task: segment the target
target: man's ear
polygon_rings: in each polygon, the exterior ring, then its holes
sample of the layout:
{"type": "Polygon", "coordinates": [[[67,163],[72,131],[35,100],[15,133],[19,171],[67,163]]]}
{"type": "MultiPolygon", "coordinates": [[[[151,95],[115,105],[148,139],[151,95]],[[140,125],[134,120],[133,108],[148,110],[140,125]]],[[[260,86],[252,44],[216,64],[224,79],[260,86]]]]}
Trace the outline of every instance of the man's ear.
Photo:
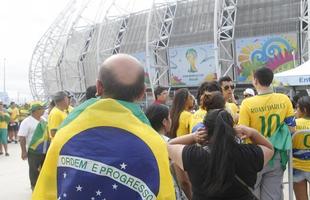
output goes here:
{"type": "Polygon", "coordinates": [[[101,81],[97,79],[96,84],[96,96],[103,96],[103,92],[104,90],[103,85],[101,81]]]}

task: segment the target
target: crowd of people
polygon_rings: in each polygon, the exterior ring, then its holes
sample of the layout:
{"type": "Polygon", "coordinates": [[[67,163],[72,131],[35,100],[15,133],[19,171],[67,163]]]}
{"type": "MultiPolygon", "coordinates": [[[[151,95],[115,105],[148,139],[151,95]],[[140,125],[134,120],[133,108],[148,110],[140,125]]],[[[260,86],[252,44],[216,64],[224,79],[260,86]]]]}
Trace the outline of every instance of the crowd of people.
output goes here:
{"type": "Polygon", "coordinates": [[[0,102],[0,155],[10,156],[8,155],[10,155],[8,151],[8,143],[13,143],[17,144],[18,140],[17,133],[19,129],[19,123],[26,118],[29,114],[29,105],[27,104],[17,107],[16,103],[12,101],[9,105],[5,105],[1,100],[0,102]]]}
{"type": "Polygon", "coordinates": [[[88,88],[86,92],[87,100],[74,108],[70,106],[71,95],[65,91],[59,91],[51,97],[52,101],[48,106],[38,101],[32,102],[29,107],[29,116],[22,120],[18,129],[18,109],[13,105],[5,111],[0,101],[0,141],[7,156],[7,140],[15,142],[18,135],[21,148],[21,158],[29,162],[29,176],[34,200],[77,199],[171,199],[183,200],[218,199],[247,200],[251,199],[280,200],[284,198],[282,189],[283,174],[288,162],[288,151],[293,147],[294,159],[294,191],[297,200],[308,200],[307,184],[310,180],[309,134],[304,134],[292,140],[292,136],[296,131],[310,129],[310,97],[306,96],[298,98],[295,110],[289,97],[283,94],[274,93],[272,89],[273,73],[269,68],[262,67],[253,72],[253,85],[256,92],[251,88],[247,88],[243,93],[244,98],[239,106],[234,96],[235,84],[229,76],[220,77],[219,81],[205,82],[198,88],[196,97],[186,88],[177,89],[171,99],[167,88],[159,86],[154,91],[155,101],[143,111],[138,104],[145,92],[144,71],[140,63],[134,58],[125,54],[118,54],[107,58],[100,67],[96,85],[88,88]]]}

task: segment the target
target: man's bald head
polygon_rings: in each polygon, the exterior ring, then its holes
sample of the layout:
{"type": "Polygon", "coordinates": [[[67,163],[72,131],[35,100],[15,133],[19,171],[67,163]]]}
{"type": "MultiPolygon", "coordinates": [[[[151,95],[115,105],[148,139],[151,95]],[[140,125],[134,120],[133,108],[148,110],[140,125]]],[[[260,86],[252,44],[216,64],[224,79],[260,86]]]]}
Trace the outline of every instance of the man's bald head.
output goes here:
{"type": "Polygon", "coordinates": [[[99,91],[98,84],[97,88],[99,95],[120,100],[130,101],[134,101],[140,97],[144,92],[144,71],[139,61],[135,58],[129,55],[125,54],[118,54],[107,58],[101,66],[99,71],[99,75],[98,79],[101,84],[102,88],[102,92],[99,91]]]}

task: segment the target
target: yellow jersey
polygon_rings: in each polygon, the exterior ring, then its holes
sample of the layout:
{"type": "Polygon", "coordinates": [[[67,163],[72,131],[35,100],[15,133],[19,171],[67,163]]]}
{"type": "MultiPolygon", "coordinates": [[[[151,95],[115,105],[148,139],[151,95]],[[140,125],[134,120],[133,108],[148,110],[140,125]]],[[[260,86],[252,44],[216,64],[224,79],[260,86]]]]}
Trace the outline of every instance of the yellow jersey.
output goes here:
{"type": "Polygon", "coordinates": [[[61,124],[66,118],[67,117],[67,113],[65,111],[61,111],[59,108],[55,107],[51,110],[51,111],[48,117],[48,128],[49,132],[53,130],[56,130],[56,132],[58,128],[61,124]]]}
{"type": "Polygon", "coordinates": [[[6,129],[8,128],[8,124],[10,121],[10,115],[8,113],[1,111],[0,112],[0,129],[6,129]]]}
{"type": "Polygon", "coordinates": [[[17,122],[20,120],[18,120],[20,113],[19,114],[19,110],[16,106],[15,108],[10,108],[7,110],[10,115],[11,121],[17,122]]]}
{"type": "Polygon", "coordinates": [[[239,113],[239,109],[237,105],[234,103],[227,103],[227,104],[233,115],[237,115],[239,113]]]}
{"type": "Polygon", "coordinates": [[[192,113],[191,113],[187,111],[182,111],[182,113],[180,115],[179,120],[179,124],[178,128],[176,132],[176,135],[177,137],[188,134],[191,132],[190,129],[190,124],[192,116],[192,113]]]}
{"type": "Polygon", "coordinates": [[[30,114],[29,110],[25,109],[21,109],[20,111],[19,120],[20,122],[24,120],[24,119],[30,115],[30,114]]]}
{"type": "Polygon", "coordinates": [[[193,129],[198,123],[203,122],[204,118],[207,113],[207,111],[201,108],[200,108],[193,114],[192,115],[190,125],[190,131],[191,133],[193,129]]]}
{"type": "Polygon", "coordinates": [[[280,125],[281,123],[285,122],[289,126],[295,126],[294,110],[292,104],[290,100],[286,95],[277,93],[269,93],[267,94],[263,94],[248,98],[244,100],[241,105],[239,115],[239,124],[248,126],[254,128],[266,137],[272,136],[275,131],[280,125]]]}
{"type": "Polygon", "coordinates": [[[230,113],[233,119],[235,124],[239,123],[238,122],[238,116],[239,110],[238,106],[234,103],[232,103],[226,102],[225,106],[225,110],[230,113]]]}
{"type": "MultiPolygon", "coordinates": [[[[293,141],[293,168],[304,171],[309,172],[310,172],[310,159],[306,156],[310,154],[310,132],[307,133],[299,134],[298,134],[294,136],[293,141]]],[[[302,118],[298,118],[300,119],[296,119],[296,131],[305,130],[310,130],[310,119],[302,118]]]]}

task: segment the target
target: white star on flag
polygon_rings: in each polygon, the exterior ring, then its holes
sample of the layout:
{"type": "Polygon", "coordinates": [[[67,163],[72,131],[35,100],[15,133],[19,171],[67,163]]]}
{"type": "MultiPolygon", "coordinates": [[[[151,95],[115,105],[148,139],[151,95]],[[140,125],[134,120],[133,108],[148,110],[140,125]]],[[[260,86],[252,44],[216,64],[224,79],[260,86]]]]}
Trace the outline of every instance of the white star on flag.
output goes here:
{"type": "Polygon", "coordinates": [[[57,200],[61,200],[61,199],[60,195],[57,200]]]}
{"type": "Polygon", "coordinates": [[[95,200],[95,198],[93,197],[91,197],[91,200],[95,200]]]}
{"type": "Polygon", "coordinates": [[[121,169],[126,169],[127,165],[123,162],[124,163],[120,164],[121,169]]]}
{"type": "Polygon", "coordinates": [[[76,188],[76,191],[82,191],[82,188],[79,184],[76,188]]]}
{"type": "Polygon", "coordinates": [[[112,186],[114,190],[117,190],[118,185],[117,184],[113,184],[112,186]]]}
{"type": "Polygon", "coordinates": [[[67,194],[65,193],[62,195],[65,197],[67,197],[67,194]]]}
{"type": "Polygon", "coordinates": [[[63,173],[63,177],[66,178],[67,174],[65,173],[63,173]]]}
{"type": "Polygon", "coordinates": [[[97,192],[96,190],[96,196],[101,196],[101,192],[102,193],[99,189],[97,192]]]}

